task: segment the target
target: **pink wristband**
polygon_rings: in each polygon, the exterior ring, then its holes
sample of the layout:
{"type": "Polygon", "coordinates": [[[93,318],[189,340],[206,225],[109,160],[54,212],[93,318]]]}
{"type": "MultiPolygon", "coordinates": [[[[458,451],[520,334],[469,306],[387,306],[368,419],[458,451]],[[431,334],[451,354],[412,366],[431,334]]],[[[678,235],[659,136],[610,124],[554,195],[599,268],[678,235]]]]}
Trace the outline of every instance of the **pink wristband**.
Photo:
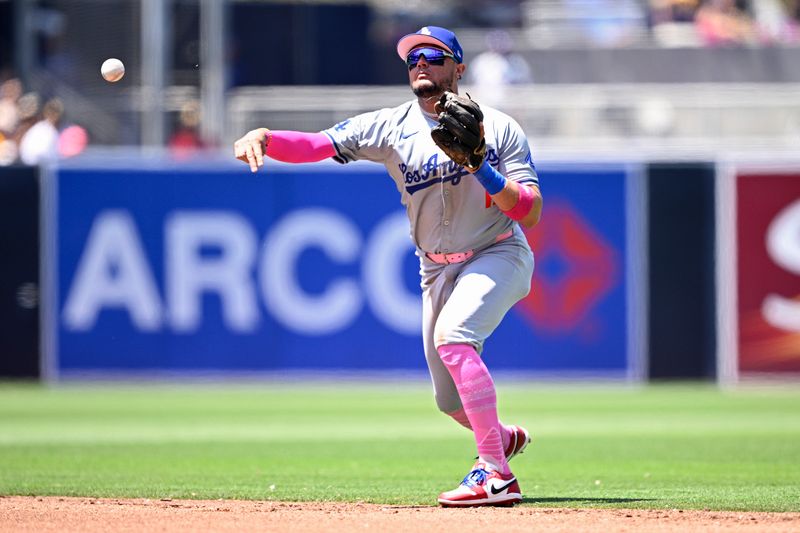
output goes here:
{"type": "Polygon", "coordinates": [[[522,220],[531,210],[533,205],[534,195],[533,190],[529,187],[522,184],[518,184],[519,194],[518,202],[510,209],[506,211],[502,211],[510,218],[516,221],[522,220]]]}

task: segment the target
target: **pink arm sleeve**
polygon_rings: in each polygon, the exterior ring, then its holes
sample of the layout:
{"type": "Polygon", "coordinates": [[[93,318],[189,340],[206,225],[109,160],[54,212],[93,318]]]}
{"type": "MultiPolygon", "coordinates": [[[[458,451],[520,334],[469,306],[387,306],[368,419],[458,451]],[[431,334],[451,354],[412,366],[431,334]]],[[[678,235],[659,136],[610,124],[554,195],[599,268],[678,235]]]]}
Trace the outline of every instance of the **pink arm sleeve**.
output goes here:
{"type": "Polygon", "coordinates": [[[292,163],[303,163],[316,162],[337,155],[332,141],[325,133],[308,133],[292,131],[279,131],[271,131],[271,137],[265,151],[267,156],[280,161],[292,163]]]}

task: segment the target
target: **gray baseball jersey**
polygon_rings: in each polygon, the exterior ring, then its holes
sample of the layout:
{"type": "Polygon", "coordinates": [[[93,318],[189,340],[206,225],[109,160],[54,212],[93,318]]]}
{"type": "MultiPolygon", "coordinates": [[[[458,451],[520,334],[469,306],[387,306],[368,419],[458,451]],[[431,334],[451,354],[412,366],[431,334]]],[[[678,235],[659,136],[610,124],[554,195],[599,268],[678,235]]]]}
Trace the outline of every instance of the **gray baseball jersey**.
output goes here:
{"type": "MultiPolygon", "coordinates": [[[[512,228],[516,224],[494,206],[486,207],[485,189],[462,167],[451,161],[436,145],[430,135],[430,129],[438,123],[435,116],[425,114],[414,99],[399,106],[362,114],[342,122],[324,132],[332,139],[337,152],[336,160],[342,163],[362,159],[383,163],[394,180],[410,219],[412,240],[420,251],[449,253],[484,247],[492,242],[496,236],[512,228]]],[[[488,162],[507,178],[528,184],[539,185],[527,141],[518,124],[505,114],[488,107],[483,107],[488,162]]]]}
{"type": "MultiPolygon", "coordinates": [[[[518,225],[487,200],[486,191],[474,177],[444,154],[433,141],[429,131],[438,123],[435,115],[425,113],[415,99],[394,108],[387,108],[355,116],[324,131],[332,140],[337,154],[334,159],[341,163],[364,159],[384,164],[395,183],[409,217],[411,236],[420,257],[423,298],[423,335],[426,356],[439,408],[449,413],[461,408],[459,396],[451,377],[439,358],[436,347],[445,344],[471,344],[481,353],[484,341],[498,325],[511,306],[528,293],[533,269],[533,257],[524,235],[518,225]],[[430,261],[424,253],[456,253],[474,249],[475,255],[463,263],[443,265],[430,261]],[[511,238],[495,244],[496,237],[511,230],[515,233],[511,238]]],[[[505,177],[523,184],[539,186],[539,182],[527,141],[519,125],[505,114],[487,106],[482,106],[488,162],[505,177]]]]}

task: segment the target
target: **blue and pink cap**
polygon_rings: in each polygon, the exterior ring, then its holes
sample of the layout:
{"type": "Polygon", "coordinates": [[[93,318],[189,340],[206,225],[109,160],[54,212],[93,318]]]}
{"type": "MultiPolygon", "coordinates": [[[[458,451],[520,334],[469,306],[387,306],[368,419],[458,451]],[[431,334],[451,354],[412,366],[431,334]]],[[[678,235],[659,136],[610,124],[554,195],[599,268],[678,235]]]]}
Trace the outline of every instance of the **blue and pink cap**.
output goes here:
{"type": "Polygon", "coordinates": [[[406,35],[399,40],[397,44],[397,54],[405,61],[410,51],[417,47],[425,45],[432,45],[436,47],[443,47],[454,56],[457,63],[463,63],[463,52],[462,48],[453,32],[444,28],[433,26],[425,26],[415,33],[406,35]]]}

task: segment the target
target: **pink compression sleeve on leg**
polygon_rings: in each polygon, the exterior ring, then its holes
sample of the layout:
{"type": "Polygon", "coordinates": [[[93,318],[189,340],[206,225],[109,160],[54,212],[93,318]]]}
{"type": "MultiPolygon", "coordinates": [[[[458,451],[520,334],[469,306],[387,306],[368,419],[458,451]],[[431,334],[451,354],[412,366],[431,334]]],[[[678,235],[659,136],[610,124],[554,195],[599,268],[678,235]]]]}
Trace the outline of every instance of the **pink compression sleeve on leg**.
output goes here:
{"type": "MultiPolygon", "coordinates": [[[[454,420],[467,429],[472,430],[472,426],[463,407],[458,410],[453,412],[447,413],[447,415],[454,419],[454,420]]],[[[503,449],[506,450],[509,446],[514,431],[511,426],[506,425],[501,421],[499,422],[501,433],[503,449]]]]}
{"type": "Polygon", "coordinates": [[[505,456],[500,425],[497,412],[495,387],[489,372],[476,351],[471,345],[463,344],[440,345],[437,350],[443,362],[453,379],[459,394],[465,413],[472,428],[481,460],[488,462],[506,474],[510,471],[505,456]]]}
{"type": "Polygon", "coordinates": [[[332,141],[325,133],[309,133],[279,130],[271,132],[271,137],[265,151],[266,155],[275,160],[292,163],[303,163],[316,162],[337,155],[332,141]]]}
{"type": "Polygon", "coordinates": [[[447,414],[451,417],[457,422],[464,427],[468,429],[472,430],[472,427],[470,423],[467,415],[463,407],[456,411],[447,414]]]}

